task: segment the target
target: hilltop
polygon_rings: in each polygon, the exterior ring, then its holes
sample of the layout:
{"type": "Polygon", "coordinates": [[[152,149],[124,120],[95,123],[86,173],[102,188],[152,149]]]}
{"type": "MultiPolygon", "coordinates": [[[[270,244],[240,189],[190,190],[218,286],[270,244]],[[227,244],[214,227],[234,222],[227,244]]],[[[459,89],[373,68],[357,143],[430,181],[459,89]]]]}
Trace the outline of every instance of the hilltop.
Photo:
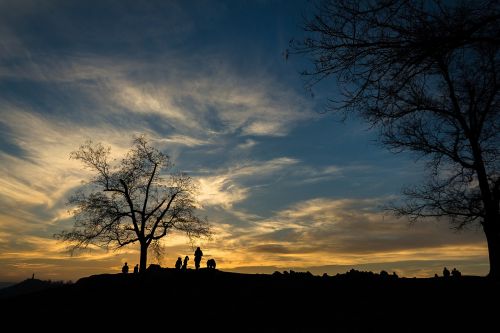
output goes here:
{"type": "MultiPolygon", "coordinates": [[[[180,271],[156,267],[143,274],[104,274],[85,277],[72,284],[48,284],[33,291],[33,285],[41,286],[40,282],[27,280],[18,285],[6,288],[0,292],[0,301],[3,313],[31,315],[44,322],[55,315],[59,318],[85,318],[98,316],[99,320],[112,324],[125,320],[128,325],[144,321],[153,326],[180,324],[187,327],[211,325],[228,328],[234,325],[245,331],[279,330],[306,331],[327,327],[348,329],[352,331],[419,331],[432,329],[471,326],[477,328],[494,322],[496,310],[487,304],[499,297],[500,283],[478,277],[414,279],[354,271],[335,276],[314,276],[309,273],[290,272],[270,274],[240,274],[208,269],[180,271]]],[[[84,320],[82,326],[90,324],[84,320]]]]}

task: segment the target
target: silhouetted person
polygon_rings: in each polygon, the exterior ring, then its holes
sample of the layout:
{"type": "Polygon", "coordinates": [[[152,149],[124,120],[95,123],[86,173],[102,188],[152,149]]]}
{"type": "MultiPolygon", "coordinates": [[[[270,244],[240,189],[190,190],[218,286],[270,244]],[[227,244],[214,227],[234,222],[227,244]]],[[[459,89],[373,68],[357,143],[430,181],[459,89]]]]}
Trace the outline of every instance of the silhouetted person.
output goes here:
{"type": "Polygon", "coordinates": [[[198,270],[200,266],[201,259],[203,255],[203,253],[200,248],[201,247],[197,247],[197,248],[194,254],[195,259],[195,266],[196,270],[198,270]]]}
{"type": "Polygon", "coordinates": [[[125,262],[124,266],[122,268],[122,273],[127,274],[129,270],[129,268],[127,264],[127,262],[125,262]]]}
{"type": "Polygon", "coordinates": [[[178,270],[180,270],[182,265],[182,261],[181,257],[178,257],[178,258],[175,264],[175,268],[178,270]]]}
{"type": "Polygon", "coordinates": [[[207,268],[210,269],[216,269],[216,263],[214,259],[210,259],[208,260],[207,261],[207,268]]]}
{"type": "Polygon", "coordinates": [[[444,266],[443,273],[443,277],[447,278],[450,277],[450,271],[445,267],[444,266]]]}
{"type": "Polygon", "coordinates": [[[33,280],[35,275],[33,272],[31,280],[32,279],[33,280]]]}
{"type": "Polygon", "coordinates": [[[139,272],[139,268],[137,263],[134,267],[134,272],[133,270],[134,274],[137,274],[139,272]]]}
{"type": "Polygon", "coordinates": [[[182,267],[183,270],[186,270],[187,269],[187,265],[189,260],[189,257],[187,256],[185,256],[184,261],[182,267]]]}
{"type": "Polygon", "coordinates": [[[453,270],[451,272],[452,277],[456,278],[461,277],[461,272],[459,271],[455,268],[453,268],[453,270]]]}

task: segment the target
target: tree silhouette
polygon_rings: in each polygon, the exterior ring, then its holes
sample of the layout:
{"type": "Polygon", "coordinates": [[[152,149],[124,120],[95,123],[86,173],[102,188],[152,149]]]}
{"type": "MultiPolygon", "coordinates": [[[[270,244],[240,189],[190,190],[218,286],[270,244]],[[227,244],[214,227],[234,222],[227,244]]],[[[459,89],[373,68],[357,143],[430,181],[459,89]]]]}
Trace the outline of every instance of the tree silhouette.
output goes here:
{"type": "Polygon", "coordinates": [[[489,250],[490,276],[500,278],[500,105],[499,101],[500,35],[500,5],[499,1],[381,0],[358,1],[342,0],[325,0],[317,3],[315,14],[307,20],[304,27],[308,35],[304,40],[291,42],[295,52],[304,53],[312,58],[313,67],[304,73],[309,88],[327,77],[335,77],[342,89],[341,98],[332,100],[331,109],[346,116],[353,112],[359,114],[374,126],[380,129],[381,141],[394,151],[412,151],[428,162],[429,178],[425,184],[404,190],[405,200],[392,206],[396,213],[415,219],[426,217],[446,217],[459,229],[473,222],[480,222],[485,233],[489,250]]]}
{"type": "Polygon", "coordinates": [[[183,231],[190,237],[210,236],[209,222],[196,216],[194,196],[195,187],[190,177],[184,174],[171,172],[167,177],[161,177],[162,171],[171,171],[172,163],[167,155],[150,146],[144,136],[134,139],[132,148],[119,163],[110,161],[110,148],[106,148],[101,144],[88,141],[77,150],[71,153],[70,157],[80,161],[96,174],[88,183],[86,188],[78,192],[69,199],[69,203],[76,207],[74,211],[75,223],[73,230],[60,232],[55,238],[70,242],[72,250],[85,248],[92,244],[107,248],[111,247],[118,248],[137,242],[140,244],[140,272],[146,270],[148,250],[151,245],[156,251],[159,247],[159,241],[173,229],[183,231]]]}

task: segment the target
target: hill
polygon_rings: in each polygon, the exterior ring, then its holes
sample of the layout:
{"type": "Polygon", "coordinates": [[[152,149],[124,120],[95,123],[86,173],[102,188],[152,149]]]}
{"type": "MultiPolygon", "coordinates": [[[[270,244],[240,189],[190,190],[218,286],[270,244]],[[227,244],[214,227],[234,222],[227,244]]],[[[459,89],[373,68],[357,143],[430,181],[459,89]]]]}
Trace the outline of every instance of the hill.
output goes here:
{"type": "Polygon", "coordinates": [[[0,290],[2,289],[16,284],[17,283],[11,282],[0,282],[0,290]]]}
{"type": "MultiPolygon", "coordinates": [[[[500,297],[500,283],[479,277],[411,279],[353,271],[346,274],[334,276],[314,276],[309,273],[241,274],[206,269],[181,271],[157,268],[140,275],[109,274],[97,275],[80,279],[74,284],[49,285],[32,292],[0,294],[0,304],[3,314],[23,315],[37,319],[39,324],[50,324],[53,317],[57,316],[56,323],[68,319],[79,321],[83,327],[97,320],[114,327],[135,325],[139,327],[164,328],[179,324],[187,329],[215,327],[219,330],[250,331],[316,331],[325,329],[355,332],[415,332],[443,330],[449,332],[455,329],[468,327],[477,331],[490,325],[497,325],[496,317],[497,307],[489,305],[500,297]]],[[[19,285],[4,289],[19,288],[19,285]]]]}
{"type": "Polygon", "coordinates": [[[11,284],[0,290],[0,299],[3,299],[17,297],[23,295],[29,295],[33,294],[37,292],[44,291],[47,289],[58,287],[63,283],[61,282],[43,281],[35,278],[25,280],[17,284],[11,284]]]}

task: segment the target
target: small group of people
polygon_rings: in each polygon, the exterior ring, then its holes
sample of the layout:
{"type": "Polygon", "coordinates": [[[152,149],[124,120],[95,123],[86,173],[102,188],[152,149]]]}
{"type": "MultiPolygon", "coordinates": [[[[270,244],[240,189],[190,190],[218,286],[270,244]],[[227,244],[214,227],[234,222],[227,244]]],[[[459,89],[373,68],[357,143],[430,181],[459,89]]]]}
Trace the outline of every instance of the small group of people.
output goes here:
{"type": "Polygon", "coordinates": [[[451,274],[450,271],[446,268],[448,267],[444,267],[443,272],[443,277],[448,278],[446,277],[450,277],[450,274],[453,277],[461,277],[461,272],[455,268],[452,269],[451,274]]]}
{"type": "MultiPolygon", "coordinates": [[[[203,253],[200,248],[198,246],[194,253],[194,258],[196,271],[200,268],[201,258],[202,260],[203,253]]],[[[186,256],[185,257],[183,261],[179,256],[175,264],[175,268],[179,270],[181,269],[183,270],[187,269],[189,258],[190,257],[186,256]]],[[[214,269],[216,268],[216,263],[214,259],[209,259],[207,262],[207,268],[214,269]]]]}
{"type": "Polygon", "coordinates": [[[182,257],[178,257],[178,258],[175,264],[175,268],[178,269],[187,269],[187,266],[189,259],[188,255],[187,257],[186,255],[183,262],[181,258],[182,257]]]}
{"type": "MultiPolygon", "coordinates": [[[[188,265],[189,257],[187,256],[186,255],[183,261],[179,256],[175,264],[175,268],[179,270],[182,269],[182,270],[186,270],[188,265]]],[[[201,258],[202,260],[203,253],[200,248],[201,247],[197,247],[196,251],[194,253],[194,258],[196,271],[200,268],[201,258]]],[[[215,259],[211,259],[207,260],[207,268],[211,269],[215,269],[216,268],[216,264],[215,259]]],[[[129,267],[126,261],[124,265],[122,268],[122,273],[126,275],[129,271],[129,267]]],[[[139,266],[140,265],[136,264],[133,271],[136,275],[139,271],[139,266]]]]}
{"type": "MultiPolygon", "coordinates": [[[[122,268],[122,272],[123,274],[127,274],[129,270],[129,268],[127,262],[125,262],[124,266],[122,268]]],[[[137,263],[134,267],[133,273],[136,274],[139,272],[139,267],[137,263]]]]}

